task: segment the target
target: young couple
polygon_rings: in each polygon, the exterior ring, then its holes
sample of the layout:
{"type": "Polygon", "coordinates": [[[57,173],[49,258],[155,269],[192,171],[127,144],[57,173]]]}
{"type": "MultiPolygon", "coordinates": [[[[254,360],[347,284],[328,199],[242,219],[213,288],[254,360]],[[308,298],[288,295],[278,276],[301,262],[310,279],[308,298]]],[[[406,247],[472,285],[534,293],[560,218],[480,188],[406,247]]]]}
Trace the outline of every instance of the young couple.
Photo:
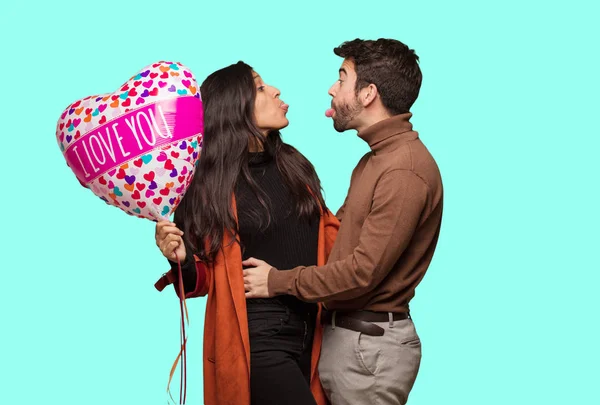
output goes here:
{"type": "Polygon", "coordinates": [[[346,200],[335,216],[328,210],[322,197],[320,181],[311,163],[293,147],[283,142],[279,131],[288,125],[286,104],[280,99],[280,90],[268,84],[247,64],[240,62],[213,73],[200,85],[206,120],[203,147],[194,180],[175,213],[174,222],[162,221],[156,226],[156,243],[172,268],[157,284],[159,291],[172,282],[178,295],[177,259],[181,260],[185,298],[207,296],[204,341],[204,392],[206,405],[405,404],[418,372],[422,347],[409,312],[409,304],[431,261],[438,238],[442,214],[442,184],[438,166],[410,124],[410,109],[419,93],[422,78],[417,55],[403,43],[392,39],[366,40],[355,39],[333,49],[343,59],[337,80],[329,90],[332,108],[326,111],[338,132],[354,129],[372,150],[361,159],[354,170],[346,200]]]}

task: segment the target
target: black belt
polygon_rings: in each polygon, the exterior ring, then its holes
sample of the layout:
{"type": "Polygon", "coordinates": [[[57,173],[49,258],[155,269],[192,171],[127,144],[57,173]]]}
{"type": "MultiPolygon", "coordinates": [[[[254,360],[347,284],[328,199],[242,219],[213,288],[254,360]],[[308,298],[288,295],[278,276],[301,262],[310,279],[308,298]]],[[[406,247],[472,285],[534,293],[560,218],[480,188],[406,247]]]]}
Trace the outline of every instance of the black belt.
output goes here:
{"type": "MultiPolygon", "coordinates": [[[[347,312],[335,311],[335,326],[363,333],[372,336],[383,336],[385,330],[379,326],[372,323],[373,322],[387,322],[390,320],[389,313],[368,311],[357,311],[347,312]]],[[[327,324],[333,324],[332,320],[334,311],[324,311],[322,317],[322,323],[327,324]]],[[[408,313],[404,312],[399,313],[392,313],[392,319],[394,321],[407,319],[410,317],[408,313]]]]}

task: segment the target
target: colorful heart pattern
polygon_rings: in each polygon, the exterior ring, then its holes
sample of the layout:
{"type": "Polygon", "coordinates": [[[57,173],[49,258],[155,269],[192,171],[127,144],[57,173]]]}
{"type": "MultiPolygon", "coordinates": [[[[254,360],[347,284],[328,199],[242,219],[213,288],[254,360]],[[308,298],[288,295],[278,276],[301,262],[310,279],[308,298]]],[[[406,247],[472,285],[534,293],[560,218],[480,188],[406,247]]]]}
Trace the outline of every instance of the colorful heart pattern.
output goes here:
{"type": "Polygon", "coordinates": [[[113,93],[85,97],[69,105],[61,115],[56,128],[57,141],[63,156],[81,184],[110,205],[116,206],[130,215],[153,220],[167,219],[176,209],[190,184],[201,152],[204,127],[202,103],[198,84],[192,72],[179,62],[160,61],[146,67],[132,77],[113,93]]]}

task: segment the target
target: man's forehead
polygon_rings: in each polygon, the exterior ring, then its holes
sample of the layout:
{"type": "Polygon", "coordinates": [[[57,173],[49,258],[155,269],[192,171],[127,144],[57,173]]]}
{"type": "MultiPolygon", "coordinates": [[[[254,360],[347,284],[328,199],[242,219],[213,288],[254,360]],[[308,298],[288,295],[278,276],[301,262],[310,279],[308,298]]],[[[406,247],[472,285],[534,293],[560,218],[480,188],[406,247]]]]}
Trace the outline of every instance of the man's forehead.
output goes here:
{"type": "Polygon", "coordinates": [[[340,70],[339,68],[340,73],[352,74],[355,70],[355,66],[354,62],[350,59],[345,59],[342,63],[340,70]]]}

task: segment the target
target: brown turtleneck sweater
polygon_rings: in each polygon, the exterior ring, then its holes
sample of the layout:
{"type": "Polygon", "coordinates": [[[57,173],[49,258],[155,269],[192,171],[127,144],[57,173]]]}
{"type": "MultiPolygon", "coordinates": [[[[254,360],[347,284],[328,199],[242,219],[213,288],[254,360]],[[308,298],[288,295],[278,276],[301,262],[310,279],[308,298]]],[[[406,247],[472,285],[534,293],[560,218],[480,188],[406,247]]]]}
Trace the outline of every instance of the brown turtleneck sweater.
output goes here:
{"type": "Polygon", "coordinates": [[[286,294],[293,295],[305,301],[323,301],[329,310],[366,310],[386,312],[409,312],[409,304],[432,259],[440,231],[443,195],[442,182],[437,164],[412,127],[410,120],[412,114],[406,113],[381,121],[361,132],[359,136],[368,143],[371,149],[359,162],[353,172],[349,190],[345,202],[336,215],[342,224],[328,262],[325,266],[297,267],[289,271],[270,271],[268,282],[270,294],[281,295],[286,294]]]}

